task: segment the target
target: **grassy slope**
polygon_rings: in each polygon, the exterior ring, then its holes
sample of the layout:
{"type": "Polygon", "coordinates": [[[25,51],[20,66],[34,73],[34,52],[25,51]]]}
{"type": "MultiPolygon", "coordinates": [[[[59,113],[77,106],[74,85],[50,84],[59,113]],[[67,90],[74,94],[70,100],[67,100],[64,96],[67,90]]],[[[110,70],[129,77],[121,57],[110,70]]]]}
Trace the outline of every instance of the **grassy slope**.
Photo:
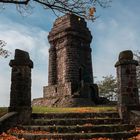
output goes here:
{"type": "Polygon", "coordinates": [[[33,113],[60,113],[75,112],[82,112],[80,113],[85,112],[99,112],[112,111],[116,111],[116,107],[112,107],[102,106],[100,107],[84,107],[70,108],[62,108],[52,107],[54,108],[50,107],[33,107],[33,113]]]}
{"type": "MultiPolygon", "coordinates": [[[[75,112],[82,112],[80,113],[85,112],[99,112],[112,111],[116,111],[116,107],[103,106],[95,107],[85,107],[69,108],[64,108],[48,107],[39,107],[35,106],[34,108],[33,106],[33,113],[60,113],[75,112]]],[[[0,117],[5,114],[7,113],[8,109],[7,107],[0,107],[0,117]]]]}
{"type": "Polygon", "coordinates": [[[0,107],[0,117],[7,113],[8,112],[8,108],[6,107],[0,107]]]}

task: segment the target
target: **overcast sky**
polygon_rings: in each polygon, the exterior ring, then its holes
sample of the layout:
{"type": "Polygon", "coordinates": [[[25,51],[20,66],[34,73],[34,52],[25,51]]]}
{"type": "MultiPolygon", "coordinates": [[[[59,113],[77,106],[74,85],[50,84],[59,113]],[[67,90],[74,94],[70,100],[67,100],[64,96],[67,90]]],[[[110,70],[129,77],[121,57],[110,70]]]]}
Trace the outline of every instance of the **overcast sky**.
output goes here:
{"type": "MultiPolygon", "coordinates": [[[[48,69],[48,52],[49,44],[47,38],[48,33],[51,29],[56,17],[51,11],[45,10],[40,6],[37,7],[33,5],[34,8],[30,11],[28,11],[32,13],[25,17],[20,15],[17,11],[15,6],[5,6],[4,10],[0,9],[0,40],[5,40],[7,43],[6,49],[10,50],[12,53],[10,57],[5,59],[5,58],[0,57],[0,106],[9,106],[10,89],[11,77],[11,69],[9,66],[9,62],[14,56],[14,50],[17,48],[22,49],[29,52],[30,56],[34,63],[34,68],[32,71],[32,98],[37,98],[43,96],[43,86],[47,85],[48,69]]],[[[140,14],[140,0],[113,0],[110,8],[102,9],[97,7],[97,12],[96,14],[100,16],[94,23],[88,21],[88,26],[93,36],[93,40],[91,44],[92,49],[93,67],[94,76],[96,76],[95,81],[101,80],[103,75],[104,76],[112,74],[112,75],[116,76],[116,72],[114,66],[118,58],[119,52],[125,50],[131,49],[133,51],[140,50],[140,14]]]]}

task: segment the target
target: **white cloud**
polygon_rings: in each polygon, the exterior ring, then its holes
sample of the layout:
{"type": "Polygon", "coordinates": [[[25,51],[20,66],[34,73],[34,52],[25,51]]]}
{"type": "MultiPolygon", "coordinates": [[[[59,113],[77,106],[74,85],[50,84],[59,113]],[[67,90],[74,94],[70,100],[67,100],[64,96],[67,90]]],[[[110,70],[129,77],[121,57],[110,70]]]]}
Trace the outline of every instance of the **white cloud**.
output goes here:
{"type": "Polygon", "coordinates": [[[9,105],[10,93],[10,79],[8,79],[6,74],[2,73],[1,75],[0,73],[0,97],[1,95],[0,102],[0,106],[5,106],[9,105]]]}
{"type": "MultiPolygon", "coordinates": [[[[119,52],[127,49],[136,50],[140,50],[140,38],[139,40],[140,33],[139,22],[140,24],[139,12],[139,6],[135,7],[131,7],[131,4],[127,3],[124,4],[121,0],[113,1],[112,8],[107,10],[103,11],[102,15],[96,22],[89,25],[89,28],[94,36],[93,37],[93,44],[92,42],[93,50],[92,54],[93,60],[94,76],[98,76],[96,80],[100,80],[102,76],[113,74],[114,76],[116,72],[114,65],[118,58],[119,52]]],[[[47,41],[47,37],[48,33],[40,28],[38,27],[32,27],[30,23],[28,27],[15,22],[19,20],[12,21],[3,17],[0,22],[0,39],[6,40],[7,44],[6,48],[10,50],[13,54],[7,59],[0,58],[0,66],[1,64],[0,73],[0,96],[3,96],[0,99],[0,106],[4,105],[8,105],[9,96],[10,88],[10,68],[8,65],[10,59],[13,59],[14,53],[15,48],[23,49],[29,52],[32,59],[34,63],[34,68],[32,74],[32,97],[42,97],[43,86],[47,85],[47,80],[48,74],[47,70],[48,60],[48,49],[49,44],[47,41]]],[[[37,24],[48,26],[46,23],[52,21],[52,16],[46,13],[44,15],[42,13],[38,16],[40,20],[37,24]],[[44,20],[47,15],[48,21],[44,20]]],[[[39,20],[37,19],[35,13],[32,17],[33,21],[39,20]]],[[[134,4],[139,2],[134,2],[134,4]]]]}
{"type": "Polygon", "coordinates": [[[42,54],[44,57],[44,52],[40,51],[41,50],[48,47],[47,39],[46,38],[48,33],[45,32],[47,31],[44,31],[38,28],[32,27],[32,29],[29,28],[31,27],[27,27],[16,23],[10,23],[9,25],[1,24],[0,27],[0,39],[1,39],[8,43],[7,44],[6,48],[13,52],[17,48],[29,51],[29,52],[34,51],[31,53],[35,54],[37,52],[34,52],[39,50],[42,54]]]}
{"type": "Polygon", "coordinates": [[[47,32],[41,29],[36,27],[32,27],[32,29],[23,25],[13,22],[10,21],[9,24],[0,24],[0,39],[1,39],[8,43],[7,44],[5,48],[6,49],[13,53],[12,54],[9,58],[0,60],[0,65],[3,66],[0,70],[0,96],[3,98],[0,98],[0,106],[7,106],[9,105],[10,91],[10,86],[11,76],[10,78],[11,69],[8,65],[11,58],[12,60],[14,56],[14,50],[17,49],[21,49],[29,52],[30,56],[34,63],[34,68],[32,74],[32,93],[33,93],[32,97],[39,97],[43,95],[42,90],[43,92],[43,86],[46,85],[47,81],[47,76],[46,77],[43,75],[47,75],[48,52],[49,45],[47,41],[47,32]]]}
{"type": "Polygon", "coordinates": [[[115,77],[116,75],[116,71],[114,67],[114,65],[116,62],[118,58],[118,56],[120,52],[126,50],[130,50],[134,51],[136,50],[140,50],[140,39],[139,41],[140,29],[138,24],[140,21],[140,19],[137,18],[138,14],[128,8],[123,7],[123,5],[118,5],[120,6],[116,8],[119,9],[119,12],[114,9],[114,18],[113,16],[109,17],[108,15],[107,20],[104,20],[101,18],[95,22],[94,26],[90,25],[89,26],[92,30],[92,32],[94,36],[92,45],[93,47],[93,61],[94,75],[98,78],[94,80],[101,80],[102,76],[113,74],[115,77]]]}
{"type": "Polygon", "coordinates": [[[37,71],[33,70],[32,83],[33,87],[32,85],[32,99],[37,98],[43,97],[43,86],[47,86],[47,71],[43,73],[40,72],[42,71],[37,71]]]}

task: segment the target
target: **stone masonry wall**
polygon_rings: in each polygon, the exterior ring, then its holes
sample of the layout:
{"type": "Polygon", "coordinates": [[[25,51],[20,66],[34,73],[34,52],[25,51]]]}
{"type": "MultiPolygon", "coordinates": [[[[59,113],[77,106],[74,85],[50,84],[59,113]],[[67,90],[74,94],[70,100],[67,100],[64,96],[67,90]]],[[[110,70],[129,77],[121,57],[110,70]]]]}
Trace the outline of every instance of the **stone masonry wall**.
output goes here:
{"type": "Polygon", "coordinates": [[[127,112],[129,109],[137,109],[137,108],[139,105],[139,101],[138,90],[136,76],[136,67],[138,64],[139,63],[135,60],[133,60],[133,55],[132,51],[127,50],[120,53],[118,62],[116,63],[115,67],[117,68],[117,72],[118,88],[118,106],[122,119],[123,117],[123,115],[127,118],[128,115],[127,112]]]}
{"type": "MultiPolygon", "coordinates": [[[[58,83],[61,84],[67,82],[71,82],[79,79],[79,69],[80,65],[84,65],[86,69],[90,64],[90,70],[91,78],[92,80],[92,65],[90,57],[91,56],[90,52],[91,50],[90,48],[91,36],[90,32],[86,26],[86,22],[83,19],[79,20],[77,19],[80,18],[74,15],[72,15],[68,14],[60,18],[58,18],[54,24],[54,26],[49,34],[49,41],[51,45],[51,46],[55,47],[56,51],[57,52],[53,52],[56,53],[56,70],[54,70],[57,75],[57,85],[58,83]],[[88,60],[84,57],[90,56],[89,57],[87,64],[85,61],[88,60]],[[84,61],[81,60],[85,59],[84,60],[84,61]]],[[[52,66],[50,66],[52,62],[50,60],[49,65],[50,68],[52,66]]],[[[49,79],[51,79],[51,75],[49,75],[49,79]]],[[[91,83],[93,82],[91,79],[91,83]]],[[[53,54],[52,54],[53,56],[55,55],[53,54]]],[[[51,71],[50,69],[49,73],[51,71]]]]}
{"type": "Polygon", "coordinates": [[[12,67],[11,80],[11,86],[10,99],[10,103],[9,112],[18,112],[18,120],[22,122],[20,123],[26,123],[30,120],[30,116],[32,111],[31,106],[31,68],[33,68],[33,62],[31,61],[28,53],[24,51],[16,49],[15,53],[15,57],[14,60],[11,60],[9,65],[12,67]]]}
{"type": "Polygon", "coordinates": [[[49,74],[48,81],[48,85],[55,85],[57,81],[56,80],[57,75],[56,68],[57,64],[56,66],[56,48],[55,47],[51,47],[49,50],[49,71],[48,76],[49,74]]]}
{"type": "Polygon", "coordinates": [[[48,94],[44,94],[44,96],[42,97],[47,98],[54,98],[58,97],[56,98],[60,97],[70,95],[72,94],[72,90],[71,83],[67,83],[60,85],[56,85],[48,86],[44,87],[43,91],[44,89],[44,93],[50,93],[48,94]]]}
{"type": "Polygon", "coordinates": [[[93,76],[92,65],[91,50],[90,45],[92,38],[90,31],[88,29],[85,21],[77,16],[72,14],[66,14],[65,16],[61,17],[56,20],[52,29],[50,33],[49,34],[48,38],[51,46],[49,52],[49,67],[48,82],[48,86],[44,86],[44,97],[48,97],[56,95],[56,96],[63,95],[72,94],[78,90],[81,83],[82,82],[93,84],[93,76]],[[66,85],[72,85],[67,87],[66,85]],[[57,88],[57,93],[56,90],[56,86],[57,88]],[[54,85],[54,87],[51,86],[54,85]],[[61,89],[63,90],[58,90],[61,89]]]}

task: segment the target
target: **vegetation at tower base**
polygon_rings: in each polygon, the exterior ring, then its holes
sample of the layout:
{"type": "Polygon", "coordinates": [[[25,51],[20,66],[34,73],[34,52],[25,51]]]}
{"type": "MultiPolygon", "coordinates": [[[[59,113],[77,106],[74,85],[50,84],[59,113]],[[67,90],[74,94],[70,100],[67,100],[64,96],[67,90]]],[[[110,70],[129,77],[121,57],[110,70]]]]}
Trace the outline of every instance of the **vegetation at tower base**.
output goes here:
{"type": "Polygon", "coordinates": [[[114,112],[112,111],[117,111],[116,108],[116,106],[102,106],[86,107],[74,107],[70,108],[70,107],[65,108],[59,107],[46,107],[38,106],[34,106],[33,109],[33,113],[47,113],[45,114],[50,113],[70,113],[68,112],[73,113],[79,113],[94,112],[106,112],[110,111],[114,112]]]}
{"type": "Polygon", "coordinates": [[[108,76],[104,76],[103,79],[104,80],[102,80],[97,83],[99,88],[99,95],[102,97],[106,97],[111,101],[117,101],[117,80],[114,76],[110,75],[108,76]]]}

